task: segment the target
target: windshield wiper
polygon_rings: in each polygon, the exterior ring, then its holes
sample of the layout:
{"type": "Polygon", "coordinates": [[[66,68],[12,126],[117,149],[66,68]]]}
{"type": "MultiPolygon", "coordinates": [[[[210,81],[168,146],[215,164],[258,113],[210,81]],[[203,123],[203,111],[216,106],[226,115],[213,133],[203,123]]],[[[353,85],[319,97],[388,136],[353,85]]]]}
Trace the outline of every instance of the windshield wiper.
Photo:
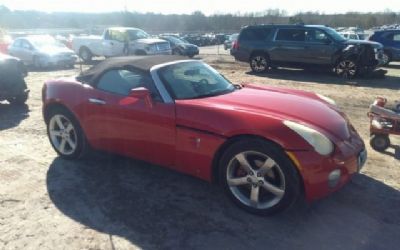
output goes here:
{"type": "Polygon", "coordinates": [[[193,98],[196,99],[201,98],[212,97],[225,94],[233,92],[236,89],[227,89],[220,91],[221,90],[216,90],[206,94],[199,95],[193,98]]]}

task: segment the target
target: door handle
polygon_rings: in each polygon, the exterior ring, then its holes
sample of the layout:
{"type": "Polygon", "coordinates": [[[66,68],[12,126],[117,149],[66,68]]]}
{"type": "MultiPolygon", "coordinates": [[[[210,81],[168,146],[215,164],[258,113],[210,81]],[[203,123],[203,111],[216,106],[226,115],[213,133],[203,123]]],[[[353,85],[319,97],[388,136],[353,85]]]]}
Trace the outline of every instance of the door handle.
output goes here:
{"type": "Polygon", "coordinates": [[[90,98],[88,99],[90,103],[98,105],[105,105],[106,103],[105,101],[98,99],[92,98],[90,98]]]}

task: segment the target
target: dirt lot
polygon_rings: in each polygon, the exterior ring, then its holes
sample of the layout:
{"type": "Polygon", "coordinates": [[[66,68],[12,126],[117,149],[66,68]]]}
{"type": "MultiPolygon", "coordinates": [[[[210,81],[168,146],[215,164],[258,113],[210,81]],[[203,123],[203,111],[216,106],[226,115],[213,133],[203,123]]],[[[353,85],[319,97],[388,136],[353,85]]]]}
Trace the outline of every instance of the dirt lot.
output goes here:
{"type": "MultiPolygon", "coordinates": [[[[287,212],[271,217],[257,217],[244,213],[227,200],[219,187],[160,167],[116,156],[96,155],[85,161],[66,161],[58,158],[48,141],[41,115],[41,86],[47,78],[76,75],[79,71],[78,67],[72,70],[41,72],[31,72],[27,79],[31,94],[26,107],[17,108],[0,103],[0,249],[227,249],[400,249],[400,149],[395,145],[400,145],[400,140],[393,140],[394,146],[385,154],[374,152],[368,145],[369,159],[361,174],[339,192],[325,199],[309,204],[300,203],[287,212]]],[[[369,79],[347,82],[323,72],[281,69],[262,76],[250,75],[248,65],[235,63],[230,57],[203,57],[234,82],[254,82],[310,90],[326,95],[336,100],[341,108],[347,113],[367,144],[369,140],[367,110],[374,97],[381,95],[392,101],[400,97],[400,64],[392,65],[386,79],[369,79]]]]}

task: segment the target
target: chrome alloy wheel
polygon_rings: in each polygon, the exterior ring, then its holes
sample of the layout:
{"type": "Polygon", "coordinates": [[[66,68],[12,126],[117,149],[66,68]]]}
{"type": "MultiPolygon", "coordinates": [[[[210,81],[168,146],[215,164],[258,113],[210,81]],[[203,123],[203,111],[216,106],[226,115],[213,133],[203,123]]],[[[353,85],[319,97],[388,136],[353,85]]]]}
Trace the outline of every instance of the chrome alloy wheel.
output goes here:
{"type": "Polygon", "coordinates": [[[256,56],[251,59],[251,66],[254,71],[259,73],[260,72],[264,72],[267,68],[267,59],[263,56],[256,56]]]}
{"type": "Polygon", "coordinates": [[[351,78],[355,76],[357,72],[357,67],[356,63],[351,60],[343,60],[337,65],[337,69],[336,70],[338,75],[342,76],[345,78],[351,78]]]}
{"type": "Polygon", "coordinates": [[[383,53],[382,57],[382,61],[383,65],[387,65],[389,63],[390,59],[389,55],[387,53],[383,53]]]}
{"type": "Polygon", "coordinates": [[[228,186],[232,194],[244,205],[258,209],[267,209],[277,204],[281,200],[285,193],[285,178],[282,170],[278,164],[270,157],[262,153],[254,151],[246,151],[238,154],[233,157],[228,164],[226,176],[228,186]]]}
{"type": "Polygon", "coordinates": [[[66,155],[70,155],[74,153],[77,147],[77,136],[76,131],[71,121],[63,115],[57,114],[50,119],[49,124],[49,131],[50,139],[53,145],[61,154],[66,155]]]}

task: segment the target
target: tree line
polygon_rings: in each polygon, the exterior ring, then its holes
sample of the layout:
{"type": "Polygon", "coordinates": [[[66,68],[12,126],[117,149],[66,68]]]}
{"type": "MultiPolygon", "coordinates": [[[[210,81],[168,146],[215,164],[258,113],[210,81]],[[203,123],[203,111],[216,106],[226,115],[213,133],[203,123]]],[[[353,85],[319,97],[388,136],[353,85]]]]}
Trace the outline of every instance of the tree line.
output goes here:
{"type": "Polygon", "coordinates": [[[49,13],[34,11],[12,11],[4,6],[0,6],[0,27],[7,29],[57,28],[71,28],[86,29],[98,26],[128,26],[141,28],[150,32],[234,32],[239,30],[243,26],[255,24],[291,24],[295,23],[316,24],[321,24],[333,27],[353,27],[357,26],[366,29],[388,24],[400,23],[400,12],[395,12],[388,10],[376,13],[365,13],[351,12],[343,14],[327,14],[316,12],[301,12],[294,15],[289,15],[286,11],[278,9],[269,9],[261,12],[249,13],[219,14],[215,14],[207,16],[199,11],[194,12],[190,14],[171,14],[167,15],[154,13],[141,13],[125,11],[108,13],[67,13],[63,12],[49,13]]]}

